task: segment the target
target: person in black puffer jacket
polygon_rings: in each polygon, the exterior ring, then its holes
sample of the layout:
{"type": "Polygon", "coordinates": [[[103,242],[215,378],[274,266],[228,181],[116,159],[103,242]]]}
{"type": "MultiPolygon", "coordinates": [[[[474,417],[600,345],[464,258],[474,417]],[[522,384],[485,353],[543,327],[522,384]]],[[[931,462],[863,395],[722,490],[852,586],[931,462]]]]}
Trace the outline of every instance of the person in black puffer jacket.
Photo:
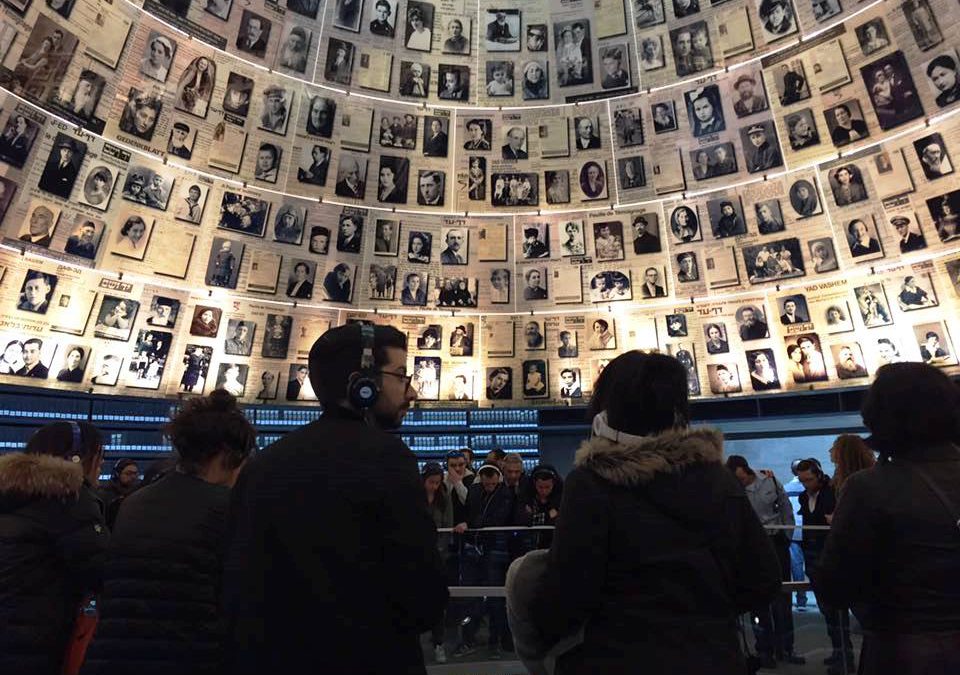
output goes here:
{"type": "Polygon", "coordinates": [[[230,488],[255,443],[255,432],[230,394],[218,389],[208,397],[191,399],[165,429],[176,451],[177,468],[157,481],[126,497],[115,526],[107,560],[98,629],[88,653],[82,675],[131,674],[220,675],[222,666],[223,624],[219,610],[219,595],[230,488]]]}
{"type": "Polygon", "coordinates": [[[104,519],[102,506],[94,488],[103,460],[101,436],[95,426],[85,423],[58,422],[41,428],[31,438],[24,453],[11,453],[0,457],[0,673],[40,675],[60,675],[66,648],[83,600],[99,587],[109,535],[104,519]]]}
{"type": "Polygon", "coordinates": [[[592,399],[593,435],[577,452],[574,469],[566,479],[559,519],[542,584],[529,602],[529,616],[549,646],[584,629],[583,643],[559,657],[556,671],[561,675],[673,675],[682,674],[743,675],[747,667],[738,643],[737,616],[750,608],[770,603],[781,585],[778,559],[739,482],[723,467],[722,434],[712,429],[687,429],[689,414],[685,368],[670,356],[631,351],[611,361],[600,376],[592,399]]]}

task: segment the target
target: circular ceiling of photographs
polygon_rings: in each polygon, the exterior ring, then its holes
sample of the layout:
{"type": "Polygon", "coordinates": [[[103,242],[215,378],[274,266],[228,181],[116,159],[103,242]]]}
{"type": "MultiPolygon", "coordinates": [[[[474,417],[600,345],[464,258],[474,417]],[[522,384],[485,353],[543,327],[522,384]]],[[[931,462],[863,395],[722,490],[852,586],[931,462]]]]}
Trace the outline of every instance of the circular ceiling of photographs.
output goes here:
{"type": "Polygon", "coordinates": [[[691,395],[711,396],[863,384],[885,362],[914,359],[956,370],[955,336],[960,337],[960,178],[952,163],[960,158],[960,56],[947,28],[960,17],[954,0],[567,0],[561,1],[415,0],[149,0],[92,5],[74,0],[6,0],[0,25],[0,312],[5,313],[0,374],[4,381],[100,390],[153,389],[169,394],[201,393],[219,385],[247,400],[310,400],[314,395],[303,362],[318,333],[352,319],[389,323],[408,333],[414,385],[423,400],[562,402],[588,396],[606,361],[629,348],[673,353],[687,368],[691,395]]]}

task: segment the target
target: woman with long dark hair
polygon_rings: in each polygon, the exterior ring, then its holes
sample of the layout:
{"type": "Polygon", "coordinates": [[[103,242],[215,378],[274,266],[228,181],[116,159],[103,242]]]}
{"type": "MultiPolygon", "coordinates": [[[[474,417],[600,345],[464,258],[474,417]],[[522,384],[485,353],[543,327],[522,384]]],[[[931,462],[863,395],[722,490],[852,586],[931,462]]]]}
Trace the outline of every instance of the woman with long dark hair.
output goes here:
{"type": "Polygon", "coordinates": [[[102,436],[95,426],[84,422],[57,422],[41,428],[29,440],[25,451],[0,456],[0,580],[0,672],[58,675],[62,672],[64,656],[82,601],[99,588],[109,536],[100,502],[94,490],[103,461],[102,436]]]}
{"type": "Polygon", "coordinates": [[[747,669],[738,644],[737,617],[748,609],[769,603],[779,590],[780,570],[776,555],[739,483],[723,466],[722,434],[713,429],[690,429],[686,371],[677,360],[666,355],[631,351],[611,361],[599,376],[591,406],[593,436],[578,449],[573,471],[568,475],[547,571],[529,609],[545,643],[553,644],[583,628],[583,643],[559,657],[556,671],[562,675],[603,673],[607,675],[697,673],[740,675],[747,669]]]}

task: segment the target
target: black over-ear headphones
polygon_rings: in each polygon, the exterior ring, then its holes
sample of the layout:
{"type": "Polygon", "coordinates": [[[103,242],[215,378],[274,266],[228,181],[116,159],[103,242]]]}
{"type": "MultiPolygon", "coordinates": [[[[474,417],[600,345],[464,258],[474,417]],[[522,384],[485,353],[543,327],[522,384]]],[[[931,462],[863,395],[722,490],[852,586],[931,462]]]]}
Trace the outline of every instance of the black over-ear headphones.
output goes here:
{"type": "Polygon", "coordinates": [[[374,352],[375,344],[375,332],[373,326],[363,322],[360,326],[361,332],[361,351],[360,374],[349,386],[348,397],[354,407],[363,410],[372,407],[375,403],[379,395],[379,386],[374,368],[375,362],[374,352]]]}

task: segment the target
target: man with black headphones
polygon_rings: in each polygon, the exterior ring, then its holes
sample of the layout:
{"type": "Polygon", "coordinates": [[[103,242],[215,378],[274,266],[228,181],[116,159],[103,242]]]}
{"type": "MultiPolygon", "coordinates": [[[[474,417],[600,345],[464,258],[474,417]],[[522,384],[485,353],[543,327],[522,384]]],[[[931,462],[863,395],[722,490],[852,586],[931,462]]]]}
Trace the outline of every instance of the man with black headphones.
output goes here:
{"type": "Polygon", "coordinates": [[[302,671],[306,663],[317,669],[332,668],[340,675],[394,674],[425,675],[418,635],[441,621],[448,594],[433,522],[427,512],[415,457],[399,436],[386,432],[398,427],[416,396],[407,373],[407,337],[395,328],[355,323],[326,331],[314,344],[309,355],[310,379],[324,410],[321,418],[284,436],[248,463],[234,488],[230,543],[224,575],[224,603],[228,627],[226,672],[236,675],[302,671]]]}

